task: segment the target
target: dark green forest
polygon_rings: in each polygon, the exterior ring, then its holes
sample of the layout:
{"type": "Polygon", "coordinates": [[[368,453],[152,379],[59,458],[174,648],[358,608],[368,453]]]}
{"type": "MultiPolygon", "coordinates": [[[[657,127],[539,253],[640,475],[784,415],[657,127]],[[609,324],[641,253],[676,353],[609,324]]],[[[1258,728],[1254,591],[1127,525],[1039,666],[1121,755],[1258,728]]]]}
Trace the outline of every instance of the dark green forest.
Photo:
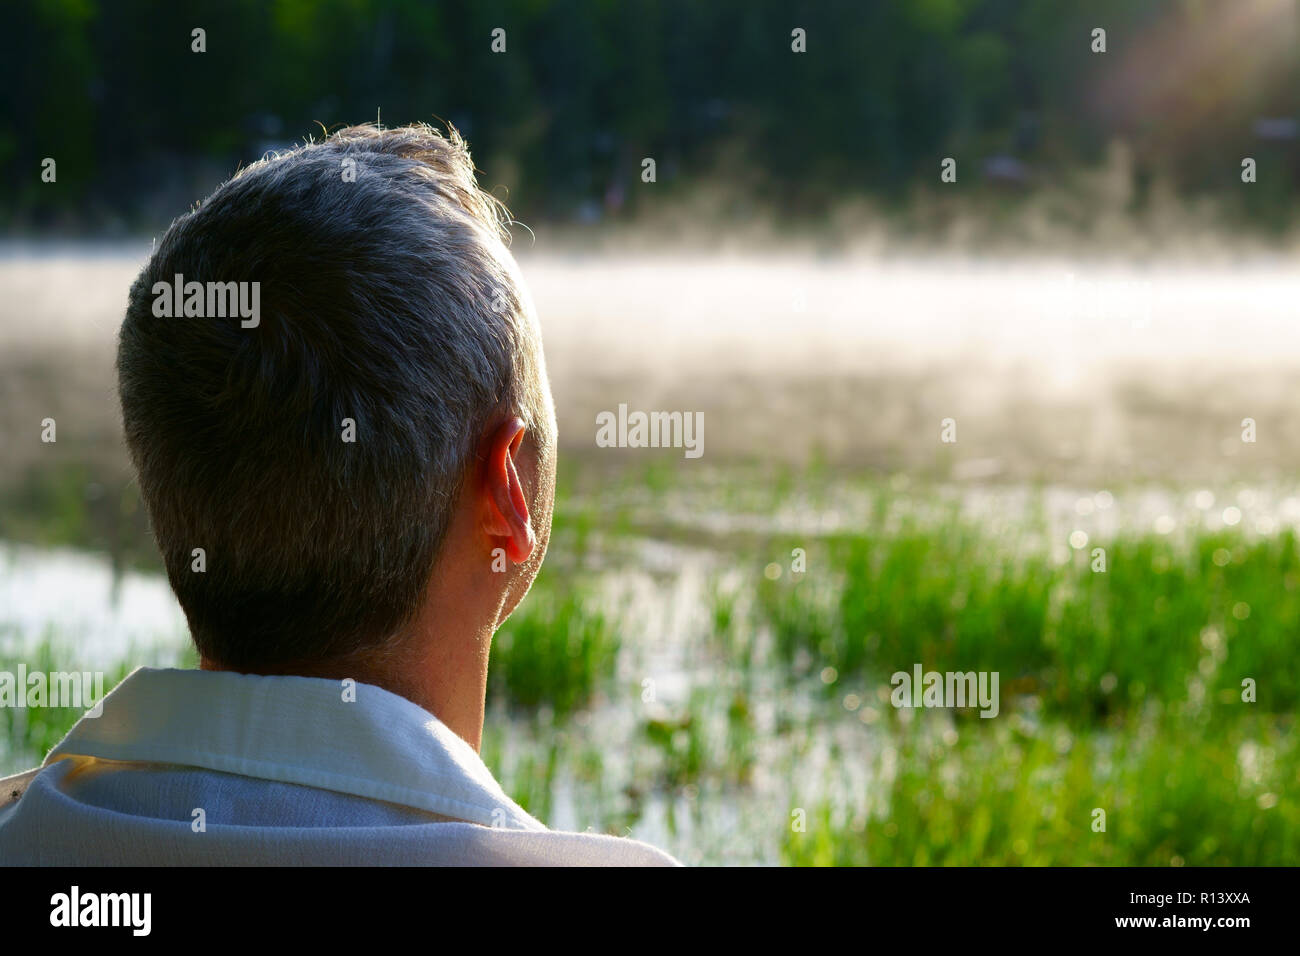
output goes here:
{"type": "Polygon", "coordinates": [[[241,164],[344,124],[378,120],[390,126],[416,121],[453,123],[469,140],[484,179],[524,218],[562,222],[591,217],[635,220],[643,204],[641,159],[656,159],[658,183],[668,191],[725,181],[777,218],[815,219],[847,198],[863,196],[894,210],[905,209],[918,186],[938,185],[942,157],[958,158],[961,188],[1019,197],[1101,161],[1110,143],[1123,140],[1132,153],[1135,205],[1153,180],[1168,181],[1180,197],[1209,196],[1252,228],[1278,231],[1290,225],[1300,193],[1300,42],[1296,0],[831,0],[803,3],[714,0],[507,0],[445,3],[422,0],[216,0],[187,3],[93,0],[8,0],[0,33],[0,211],[9,233],[141,230],[162,224],[241,164]],[[1258,182],[1241,190],[1241,161],[1246,155],[1258,161],[1258,182]],[[57,160],[57,183],[41,182],[42,161],[57,160]],[[806,53],[792,50],[794,29],[806,31],[806,53]],[[1106,52],[1094,52],[1093,29],[1106,30],[1106,52]],[[192,49],[195,28],[204,30],[204,53],[192,49]],[[504,53],[491,49],[497,28],[504,30],[504,53]]]}

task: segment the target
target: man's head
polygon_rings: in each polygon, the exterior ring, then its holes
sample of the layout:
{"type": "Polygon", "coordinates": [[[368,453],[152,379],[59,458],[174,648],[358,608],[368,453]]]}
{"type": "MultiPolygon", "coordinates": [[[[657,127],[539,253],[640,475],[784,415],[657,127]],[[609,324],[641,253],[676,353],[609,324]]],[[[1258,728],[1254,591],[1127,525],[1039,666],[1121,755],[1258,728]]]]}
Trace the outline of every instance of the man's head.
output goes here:
{"type": "Polygon", "coordinates": [[[504,209],[475,184],[472,162],[461,138],[420,126],[389,130],[358,126],[242,170],[196,209],[173,223],[132,288],[119,342],[118,371],[126,437],[169,578],[205,660],[236,670],[309,673],[330,662],[361,659],[401,643],[443,570],[497,603],[499,623],[521,599],[539,568],[549,535],[555,460],[555,423],[536,318],[514,261],[505,247],[504,209]],[[256,322],[212,314],[213,296],[195,295],[193,308],[175,309],[190,283],[247,283],[258,291],[256,322]]]}

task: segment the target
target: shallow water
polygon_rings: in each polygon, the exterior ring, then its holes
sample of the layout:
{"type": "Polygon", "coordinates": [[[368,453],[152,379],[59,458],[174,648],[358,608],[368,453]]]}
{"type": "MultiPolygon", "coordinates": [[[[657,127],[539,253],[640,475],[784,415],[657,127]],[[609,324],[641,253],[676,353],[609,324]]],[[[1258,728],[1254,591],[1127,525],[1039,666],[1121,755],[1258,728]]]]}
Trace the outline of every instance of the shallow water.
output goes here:
{"type": "Polygon", "coordinates": [[[179,652],[189,638],[184,617],[164,576],[130,571],[117,573],[105,555],[71,549],[45,549],[0,542],[0,631],[7,656],[49,639],[75,655],[64,670],[102,669],[126,659],[144,663],[179,652]]]}

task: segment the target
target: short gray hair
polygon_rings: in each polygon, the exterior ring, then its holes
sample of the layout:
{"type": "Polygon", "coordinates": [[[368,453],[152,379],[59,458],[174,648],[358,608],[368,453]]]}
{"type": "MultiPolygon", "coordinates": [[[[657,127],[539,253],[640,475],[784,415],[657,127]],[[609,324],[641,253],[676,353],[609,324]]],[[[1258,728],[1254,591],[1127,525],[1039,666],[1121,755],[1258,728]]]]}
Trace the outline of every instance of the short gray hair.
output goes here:
{"type": "Polygon", "coordinates": [[[457,499],[484,432],[498,415],[518,414],[544,454],[554,452],[554,414],[535,312],[508,246],[508,212],[478,185],[467,147],[457,132],[419,125],[397,129],[356,126],[244,168],[168,230],[132,288],[118,347],[119,386],[126,436],[168,575],[203,656],[230,668],[265,669],[350,656],[383,643],[401,630],[418,610],[457,499]],[[186,280],[260,282],[261,321],[251,329],[221,318],[160,318],[153,313],[151,289],[180,273],[186,280]],[[195,548],[205,549],[205,573],[191,570],[195,548]],[[355,442],[342,439],[343,419],[355,421],[355,442]]]}

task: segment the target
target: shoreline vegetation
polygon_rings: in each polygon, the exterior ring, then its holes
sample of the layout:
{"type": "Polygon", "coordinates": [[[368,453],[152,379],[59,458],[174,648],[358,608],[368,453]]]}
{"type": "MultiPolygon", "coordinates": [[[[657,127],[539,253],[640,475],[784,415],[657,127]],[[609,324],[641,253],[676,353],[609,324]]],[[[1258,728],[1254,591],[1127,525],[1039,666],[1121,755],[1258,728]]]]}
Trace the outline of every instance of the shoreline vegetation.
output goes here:
{"type": "MultiPolygon", "coordinates": [[[[551,553],[533,591],[494,640],[483,754],[512,796],[554,826],[633,835],[659,843],[689,862],[936,864],[1283,864],[1300,852],[1300,759],[1294,735],[1300,672],[1292,635],[1300,618],[1300,550],[1292,522],[1270,522],[1262,499],[1244,508],[1206,490],[1166,491],[1174,528],[1153,530],[1137,504],[1150,489],[1117,487],[1076,501],[1072,514],[1051,514],[1045,492],[998,513],[936,486],[831,473],[760,476],[739,469],[694,481],[679,460],[611,475],[573,461],[562,469],[551,553]],[[975,710],[894,708],[890,675],[919,661],[937,670],[999,673],[1002,710],[993,720],[975,710]],[[708,529],[706,519],[724,512],[733,526],[708,529]],[[1095,547],[1106,549],[1106,571],[1096,572],[1095,547]],[[1253,700],[1243,700],[1244,679],[1254,681],[1253,700]],[[1223,510],[1243,515],[1224,526],[1223,510]]],[[[50,709],[3,711],[6,773],[32,766],[79,715],[50,709]]],[[[64,528],[65,543],[93,547],[84,527],[55,500],[48,513],[28,513],[33,527],[64,528]]],[[[76,658],[74,634],[38,638],[34,667],[51,671],[76,658]]],[[[105,679],[110,686],[140,663],[193,664],[181,633],[170,651],[118,662],[105,679]]],[[[13,669],[18,635],[9,627],[0,669],[13,669]]]]}

